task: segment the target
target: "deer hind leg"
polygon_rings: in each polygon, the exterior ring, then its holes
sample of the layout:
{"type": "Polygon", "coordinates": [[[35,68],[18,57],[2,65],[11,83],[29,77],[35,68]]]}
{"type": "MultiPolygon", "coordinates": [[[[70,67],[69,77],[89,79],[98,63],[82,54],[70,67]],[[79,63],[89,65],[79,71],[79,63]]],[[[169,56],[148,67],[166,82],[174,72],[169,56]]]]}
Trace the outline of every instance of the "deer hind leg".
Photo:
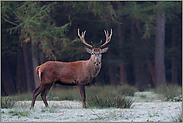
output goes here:
{"type": "Polygon", "coordinates": [[[86,110],[86,106],[85,97],[86,99],[85,92],[85,85],[78,85],[79,90],[82,101],[83,105],[83,109],[84,107],[86,110]]]}
{"type": "Polygon", "coordinates": [[[44,89],[42,85],[38,86],[33,92],[33,95],[32,100],[31,107],[34,107],[35,101],[37,97],[44,89]]]}
{"type": "Polygon", "coordinates": [[[53,84],[49,84],[48,86],[47,84],[45,90],[41,92],[41,96],[44,103],[46,107],[48,106],[47,99],[46,101],[46,96],[53,84]]]}

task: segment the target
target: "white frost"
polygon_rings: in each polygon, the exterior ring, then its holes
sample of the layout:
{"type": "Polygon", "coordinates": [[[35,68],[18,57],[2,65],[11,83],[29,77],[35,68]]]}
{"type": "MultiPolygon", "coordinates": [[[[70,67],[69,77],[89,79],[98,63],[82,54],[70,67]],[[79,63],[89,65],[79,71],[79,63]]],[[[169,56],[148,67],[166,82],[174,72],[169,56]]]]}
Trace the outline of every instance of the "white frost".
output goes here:
{"type": "MultiPolygon", "coordinates": [[[[182,102],[161,102],[159,99],[157,102],[157,97],[155,98],[156,97],[150,96],[154,98],[149,99],[149,101],[145,100],[145,102],[140,102],[140,100],[136,101],[131,107],[130,109],[111,108],[101,109],[83,109],[82,107],[82,103],[77,101],[48,101],[49,105],[49,107],[45,107],[43,102],[41,101],[36,101],[35,106],[34,108],[30,110],[29,108],[31,104],[31,101],[21,101],[17,102],[14,108],[10,109],[1,109],[1,121],[4,122],[145,122],[149,121],[156,122],[175,122],[179,114],[180,115],[182,111],[182,102]]],[[[134,99],[135,100],[137,100],[139,93],[136,93],[134,99]]],[[[149,93],[143,93],[146,95],[149,97],[149,93]]]]}

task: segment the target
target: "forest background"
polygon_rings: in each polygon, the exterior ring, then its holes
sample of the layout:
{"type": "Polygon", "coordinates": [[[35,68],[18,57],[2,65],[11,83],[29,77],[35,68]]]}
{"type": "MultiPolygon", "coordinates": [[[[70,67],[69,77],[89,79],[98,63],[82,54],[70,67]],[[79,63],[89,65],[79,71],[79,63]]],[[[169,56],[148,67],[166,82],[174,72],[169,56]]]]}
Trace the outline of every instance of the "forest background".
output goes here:
{"type": "Polygon", "coordinates": [[[35,68],[39,65],[49,60],[65,61],[66,62],[89,59],[90,55],[85,52],[84,44],[80,40],[77,34],[78,27],[82,31],[86,30],[85,39],[87,43],[93,42],[94,46],[98,47],[101,40],[105,41],[105,35],[103,29],[108,30],[113,29],[112,39],[108,45],[109,49],[107,53],[103,54],[101,71],[98,76],[94,79],[90,85],[111,85],[115,86],[128,84],[136,87],[141,91],[142,91],[148,88],[155,88],[170,83],[182,85],[182,1],[172,1],[164,2],[148,1],[144,2],[136,1],[135,2],[129,1],[105,1],[99,2],[91,1],[81,2],[59,1],[55,2],[33,1],[27,1],[23,2],[19,1],[1,1],[1,81],[1,95],[9,95],[27,92],[32,92],[40,83],[38,76],[35,71],[35,68]]]}

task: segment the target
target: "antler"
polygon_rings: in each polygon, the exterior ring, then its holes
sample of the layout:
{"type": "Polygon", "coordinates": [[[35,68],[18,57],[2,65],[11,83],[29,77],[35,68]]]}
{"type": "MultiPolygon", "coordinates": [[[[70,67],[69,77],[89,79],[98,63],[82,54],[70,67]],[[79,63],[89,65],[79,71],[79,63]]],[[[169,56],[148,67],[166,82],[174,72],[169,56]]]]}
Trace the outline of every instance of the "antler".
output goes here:
{"type": "Polygon", "coordinates": [[[93,48],[93,46],[88,44],[88,42],[87,44],[84,38],[86,31],[86,29],[83,33],[82,31],[82,36],[80,35],[79,28],[78,29],[78,35],[80,38],[81,42],[90,47],[91,48],[93,48]]]}
{"type": "Polygon", "coordinates": [[[104,31],[106,36],[106,42],[102,45],[101,46],[102,42],[101,40],[100,47],[100,48],[104,46],[110,42],[112,34],[112,30],[111,28],[111,33],[109,37],[109,32],[107,30],[107,33],[105,29],[104,31]]]}

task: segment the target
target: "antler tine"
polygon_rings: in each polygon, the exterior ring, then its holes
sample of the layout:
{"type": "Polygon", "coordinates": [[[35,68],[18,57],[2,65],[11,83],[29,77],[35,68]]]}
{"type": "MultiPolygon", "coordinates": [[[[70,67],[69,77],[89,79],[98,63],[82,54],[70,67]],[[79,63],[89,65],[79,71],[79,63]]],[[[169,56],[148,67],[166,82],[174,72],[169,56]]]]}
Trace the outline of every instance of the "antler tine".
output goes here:
{"type": "Polygon", "coordinates": [[[93,48],[93,46],[88,44],[88,42],[87,44],[84,38],[86,31],[86,29],[83,33],[82,31],[82,36],[80,35],[79,28],[78,29],[78,35],[80,38],[81,42],[87,46],[90,46],[88,47],[93,48]]]}
{"type": "Polygon", "coordinates": [[[105,29],[104,32],[106,36],[106,42],[102,45],[100,45],[100,48],[104,46],[110,42],[112,34],[112,30],[111,28],[111,33],[109,37],[109,32],[107,30],[107,33],[105,29]]]}
{"type": "Polygon", "coordinates": [[[101,47],[102,41],[101,39],[100,45],[101,47]]]}
{"type": "Polygon", "coordinates": [[[93,48],[93,42],[91,40],[91,44],[93,48]]]}

